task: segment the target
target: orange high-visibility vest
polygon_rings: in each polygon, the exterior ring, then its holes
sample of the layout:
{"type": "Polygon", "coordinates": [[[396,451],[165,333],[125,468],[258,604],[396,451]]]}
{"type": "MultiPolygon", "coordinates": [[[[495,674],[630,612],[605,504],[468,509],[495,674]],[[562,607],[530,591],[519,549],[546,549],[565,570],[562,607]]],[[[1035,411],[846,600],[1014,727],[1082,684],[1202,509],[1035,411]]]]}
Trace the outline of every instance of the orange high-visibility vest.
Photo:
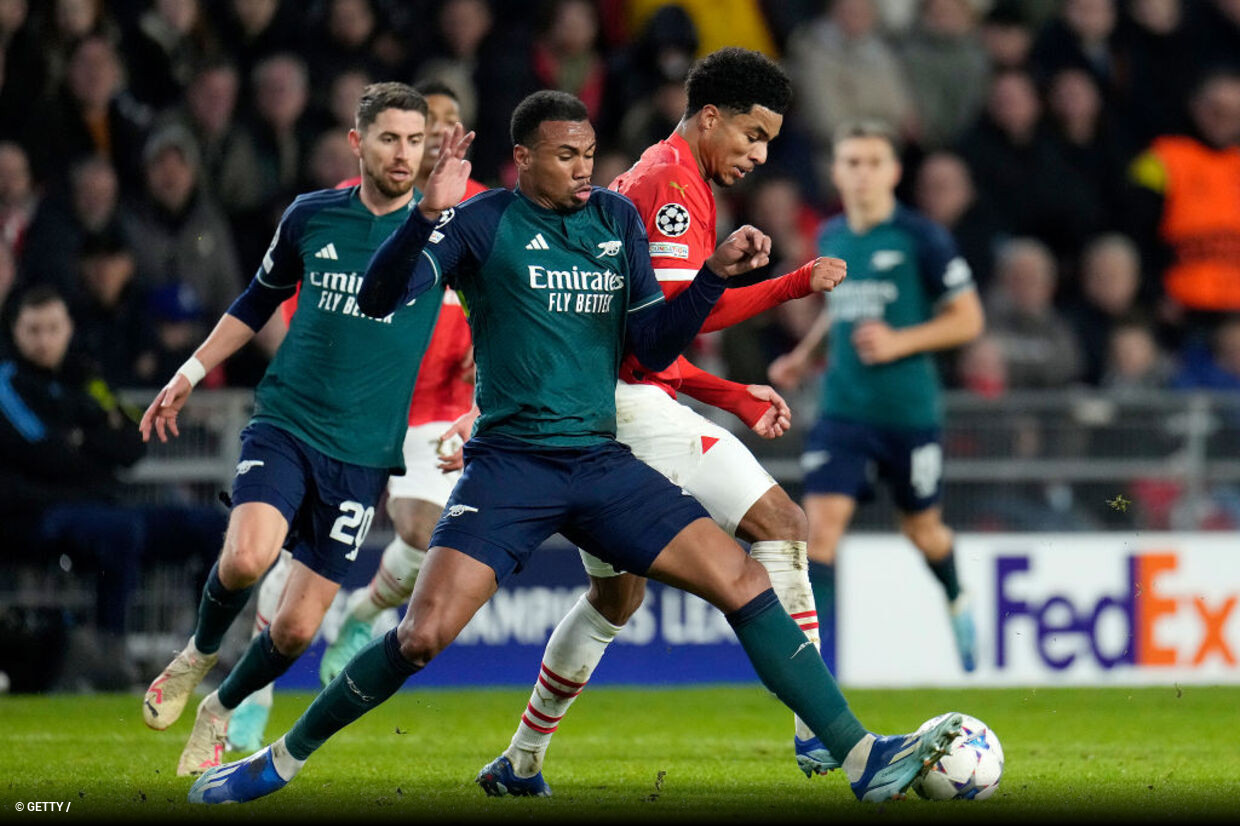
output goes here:
{"type": "Polygon", "coordinates": [[[1163,274],[1164,289],[1169,296],[1188,309],[1207,311],[1240,311],[1240,146],[1217,150],[1185,135],[1156,138],[1146,155],[1134,162],[1134,176],[1139,182],[1155,190],[1162,183],[1164,207],[1159,229],[1160,238],[1173,250],[1173,261],[1163,274]],[[1160,171],[1150,161],[1160,162],[1160,171]]]}

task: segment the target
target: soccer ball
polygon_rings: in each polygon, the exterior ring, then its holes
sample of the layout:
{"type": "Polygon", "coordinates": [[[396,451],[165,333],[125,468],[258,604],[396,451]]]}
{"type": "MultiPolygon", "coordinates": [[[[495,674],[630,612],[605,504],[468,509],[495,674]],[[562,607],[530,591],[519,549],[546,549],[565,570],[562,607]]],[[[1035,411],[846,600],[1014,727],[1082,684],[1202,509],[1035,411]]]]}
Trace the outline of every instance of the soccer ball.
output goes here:
{"type": "MultiPolygon", "coordinates": [[[[932,800],[949,800],[953,799],[984,800],[993,794],[998,787],[1004,766],[1003,750],[996,733],[981,721],[968,715],[963,715],[962,732],[950,745],[947,753],[914,782],[912,788],[921,797],[932,800]]],[[[942,720],[945,714],[925,722],[918,731],[924,731],[942,720]]]]}

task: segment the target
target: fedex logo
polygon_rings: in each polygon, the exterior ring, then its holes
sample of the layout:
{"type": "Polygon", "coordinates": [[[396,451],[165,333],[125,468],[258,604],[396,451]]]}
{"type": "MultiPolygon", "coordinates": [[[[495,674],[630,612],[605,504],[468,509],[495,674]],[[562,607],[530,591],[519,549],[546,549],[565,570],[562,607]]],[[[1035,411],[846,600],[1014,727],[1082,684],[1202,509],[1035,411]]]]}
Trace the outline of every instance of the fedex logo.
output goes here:
{"type": "Polygon", "coordinates": [[[1091,658],[1101,667],[1108,670],[1122,665],[1152,668],[1220,663],[1235,668],[1238,624],[1234,611],[1240,592],[1206,598],[1186,587],[1177,588],[1165,582],[1178,570],[1181,560],[1177,552],[1150,552],[1123,557],[1126,569],[1122,569],[1123,583],[1116,593],[1085,599],[1038,589],[1034,570],[1035,558],[1028,555],[1002,555],[995,557],[995,579],[996,665],[1002,669],[1008,661],[1011,645],[1027,643],[1030,624],[1034,631],[1031,642],[1037,656],[1049,667],[1059,670],[1070,668],[1079,657],[1091,658]],[[1107,635],[1106,631],[1118,629],[1118,634],[1107,635]],[[1168,631],[1179,631],[1172,639],[1168,631]]]}

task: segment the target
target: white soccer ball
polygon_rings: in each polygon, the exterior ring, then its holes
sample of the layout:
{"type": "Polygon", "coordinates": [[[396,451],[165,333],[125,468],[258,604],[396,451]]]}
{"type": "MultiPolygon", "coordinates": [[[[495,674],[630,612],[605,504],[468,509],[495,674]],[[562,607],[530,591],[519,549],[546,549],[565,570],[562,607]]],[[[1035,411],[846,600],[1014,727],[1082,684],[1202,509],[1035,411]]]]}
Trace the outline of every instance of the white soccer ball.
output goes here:
{"type": "MultiPolygon", "coordinates": [[[[912,788],[921,797],[932,800],[983,800],[991,796],[998,787],[1004,768],[1004,753],[997,735],[983,722],[969,715],[963,715],[962,732],[951,744],[947,753],[913,784],[912,788]]],[[[918,731],[924,731],[942,720],[945,714],[925,722],[918,731]]]]}

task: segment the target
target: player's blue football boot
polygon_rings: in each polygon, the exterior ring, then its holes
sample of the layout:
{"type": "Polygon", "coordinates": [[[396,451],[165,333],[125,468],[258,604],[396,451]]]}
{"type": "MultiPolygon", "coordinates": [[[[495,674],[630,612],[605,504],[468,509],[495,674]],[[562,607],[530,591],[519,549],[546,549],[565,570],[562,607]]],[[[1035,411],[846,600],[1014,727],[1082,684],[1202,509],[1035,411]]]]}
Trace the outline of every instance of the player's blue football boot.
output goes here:
{"type": "Polygon", "coordinates": [[[187,799],[192,803],[209,804],[237,803],[250,801],[270,794],[284,787],[288,782],[276,772],[270,746],[247,758],[210,769],[199,777],[190,788],[187,799]]]}
{"type": "Polygon", "coordinates": [[[967,593],[961,592],[956,599],[949,603],[949,613],[951,625],[962,667],[964,671],[971,672],[975,670],[976,664],[976,632],[969,598],[967,593]]]}
{"type": "Polygon", "coordinates": [[[867,802],[880,802],[892,799],[903,799],[909,786],[944,754],[961,731],[963,719],[960,713],[948,713],[935,725],[922,732],[905,735],[877,736],[871,746],[863,773],[857,781],[850,784],[857,799],[867,802]]]}
{"type": "Polygon", "coordinates": [[[553,793],[540,772],[531,777],[523,778],[517,776],[509,759],[502,755],[481,769],[474,781],[490,796],[500,797],[505,796],[523,796],[550,797],[553,793]]]}
{"type": "Polygon", "coordinates": [[[794,749],[798,767],[810,779],[816,774],[825,775],[832,770],[840,768],[841,764],[822,743],[816,735],[804,741],[794,734],[794,749]]]}

